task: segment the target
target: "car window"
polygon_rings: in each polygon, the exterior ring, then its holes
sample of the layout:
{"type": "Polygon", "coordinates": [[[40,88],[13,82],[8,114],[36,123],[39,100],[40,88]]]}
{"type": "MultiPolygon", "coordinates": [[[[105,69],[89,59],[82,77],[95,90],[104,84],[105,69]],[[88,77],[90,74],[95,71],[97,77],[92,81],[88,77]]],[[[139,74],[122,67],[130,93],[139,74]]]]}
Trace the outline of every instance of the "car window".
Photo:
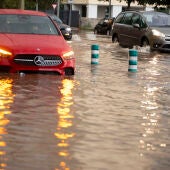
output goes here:
{"type": "Polygon", "coordinates": [[[157,27],[161,26],[159,27],[164,26],[170,26],[170,15],[158,12],[147,12],[143,14],[146,19],[147,23],[151,26],[159,26],[157,27]]]}
{"type": "Polygon", "coordinates": [[[142,17],[141,16],[141,20],[140,27],[143,28],[147,28],[148,25],[147,24],[144,18],[142,17]]]}
{"type": "Polygon", "coordinates": [[[48,17],[41,16],[25,15],[15,15],[4,14],[0,15],[0,22],[4,24],[0,24],[0,32],[3,33],[9,33],[26,34],[37,34],[54,35],[58,34],[57,35],[61,34],[59,32],[52,22],[48,17]]]}
{"type": "Polygon", "coordinates": [[[118,15],[115,21],[115,23],[121,23],[123,19],[124,13],[122,13],[118,15]]]}
{"type": "Polygon", "coordinates": [[[124,24],[131,25],[132,23],[132,17],[133,13],[127,12],[129,13],[125,13],[125,15],[123,21],[124,24]]]}
{"type": "Polygon", "coordinates": [[[140,15],[135,13],[134,13],[132,17],[132,24],[139,24],[140,26],[140,15]]]}

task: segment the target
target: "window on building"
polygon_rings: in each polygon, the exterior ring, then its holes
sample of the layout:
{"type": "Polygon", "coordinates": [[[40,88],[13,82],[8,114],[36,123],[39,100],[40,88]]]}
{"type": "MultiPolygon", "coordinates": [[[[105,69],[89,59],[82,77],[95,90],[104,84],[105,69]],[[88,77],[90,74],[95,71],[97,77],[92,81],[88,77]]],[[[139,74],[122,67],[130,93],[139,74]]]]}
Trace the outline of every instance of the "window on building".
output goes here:
{"type": "Polygon", "coordinates": [[[87,13],[86,15],[87,11],[86,13],[87,10],[86,5],[82,5],[82,17],[86,17],[87,13]]]}

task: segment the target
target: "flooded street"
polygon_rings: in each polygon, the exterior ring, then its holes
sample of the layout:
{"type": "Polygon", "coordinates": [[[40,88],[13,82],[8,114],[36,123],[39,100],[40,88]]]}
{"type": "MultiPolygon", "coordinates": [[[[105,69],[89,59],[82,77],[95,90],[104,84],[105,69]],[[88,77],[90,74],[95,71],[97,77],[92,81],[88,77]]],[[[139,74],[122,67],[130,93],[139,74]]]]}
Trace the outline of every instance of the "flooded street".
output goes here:
{"type": "Polygon", "coordinates": [[[139,53],[138,60],[138,70],[136,73],[128,72],[128,49],[119,47],[111,42],[111,37],[103,36],[96,36],[91,32],[81,32],[73,36],[73,40],[68,43],[73,47],[76,57],[76,71],[74,76],[68,77],[64,76],[33,74],[8,74],[0,73],[0,169],[5,170],[115,170],[169,170],[170,164],[170,53],[139,53]],[[91,44],[98,44],[100,48],[98,65],[91,65],[91,44]]]}

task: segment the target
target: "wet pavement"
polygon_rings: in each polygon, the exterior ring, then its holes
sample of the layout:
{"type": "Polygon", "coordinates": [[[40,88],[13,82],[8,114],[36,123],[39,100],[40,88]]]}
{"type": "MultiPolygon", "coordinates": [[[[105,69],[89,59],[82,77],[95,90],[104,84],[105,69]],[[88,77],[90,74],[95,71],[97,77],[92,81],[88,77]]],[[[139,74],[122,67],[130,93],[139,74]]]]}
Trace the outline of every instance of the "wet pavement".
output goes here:
{"type": "Polygon", "coordinates": [[[68,42],[73,48],[77,57],[76,62],[76,71],[74,76],[64,76],[33,74],[8,74],[0,73],[0,169],[4,170],[105,170],[169,170],[170,164],[170,75],[170,54],[166,53],[150,53],[144,50],[139,53],[138,60],[138,71],[135,73],[128,72],[128,49],[120,47],[116,44],[111,43],[111,39],[109,36],[95,35],[91,32],[80,31],[79,33],[73,35],[73,40],[68,42]],[[98,44],[100,48],[99,53],[99,65],[91,65],[91,45],[98,44]]]}

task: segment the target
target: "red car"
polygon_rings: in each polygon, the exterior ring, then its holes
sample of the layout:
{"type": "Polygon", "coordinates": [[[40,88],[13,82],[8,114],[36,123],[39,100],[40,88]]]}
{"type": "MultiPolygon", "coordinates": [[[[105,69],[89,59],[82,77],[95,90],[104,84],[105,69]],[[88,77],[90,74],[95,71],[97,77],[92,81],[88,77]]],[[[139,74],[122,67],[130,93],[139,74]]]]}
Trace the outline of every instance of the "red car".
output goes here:
{"type": "Polygon", "coordinates": [[[74,53],[71,47],[67,43],[59,29],[49,17],[48,15],[42,12],[25,10],[11,9],[0,9],[0,71],[5,71],[13,73],[18,72],[31,72],[44,73],[49,72],[56,73],[60,75],[74,75],[75,69],[75,60],[74,53]]]}

